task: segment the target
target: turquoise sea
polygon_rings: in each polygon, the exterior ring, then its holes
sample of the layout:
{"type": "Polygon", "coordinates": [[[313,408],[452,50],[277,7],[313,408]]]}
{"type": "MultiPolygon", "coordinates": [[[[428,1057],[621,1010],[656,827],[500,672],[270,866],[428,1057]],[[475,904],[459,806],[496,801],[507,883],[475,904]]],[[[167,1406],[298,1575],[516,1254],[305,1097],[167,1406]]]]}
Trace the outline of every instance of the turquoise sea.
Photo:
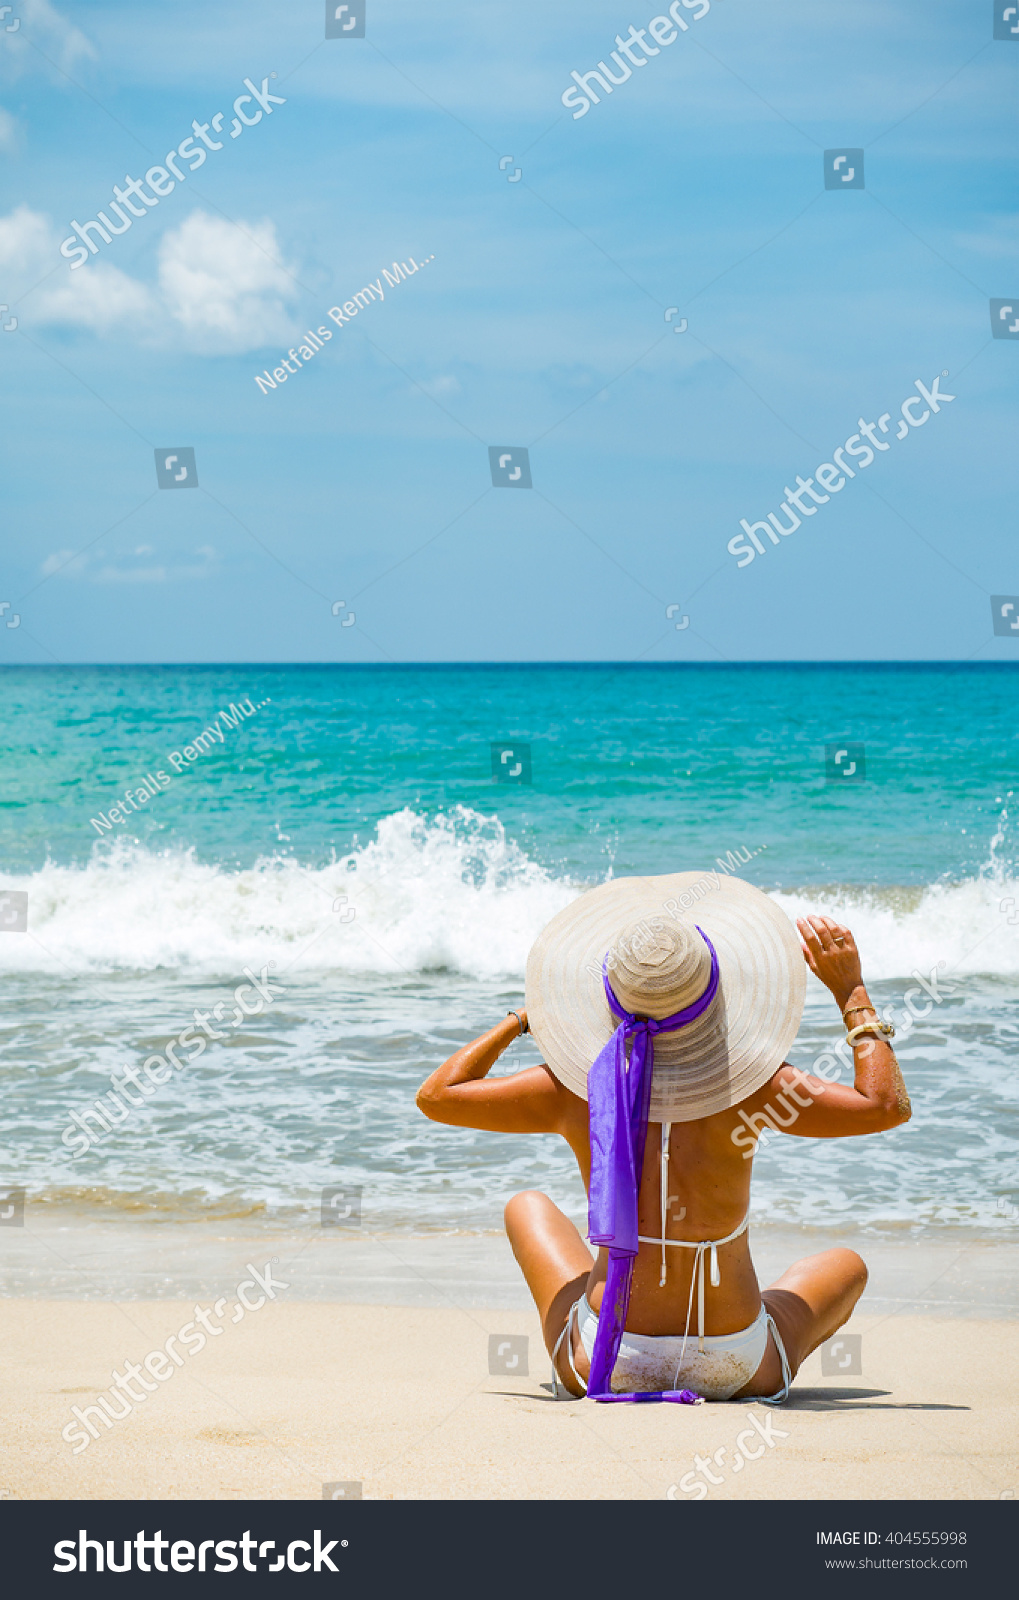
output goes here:
{"type": "MultiPolygon", "coordinates": [[[[774,1136],[756,1156],[754,1223],[986,1236],[1014,1235],[1019,1213],[1016,1092],[1019,1027],[1019,844],[1012,819],[1019,767],[1019,666],[834,665],[5,668],[0,677],[0,968],[2,972],[0,1189],[24,1186],[33,1206],[104,1219],[243,1218],[267,1228],[317,1215],[322,1188],[362,1189],[364,1223],[382,1231],[466,1231],[498,1228],[505,1199],[521,1186],[543,1187],[580,1219],[585,1201],[570,1158],[557,1142],[439,1129],[415,1112],[414,1090],[434,1064],[520,1001],[526,952],[543,923],[579,892],[616,874],[732,869],[770,892],[792,916],[807,907],[836,913],[854,927],[875,994],[899,1011],[918,970],[939,997],[896,1041],[915,1110],[911,1124],[875,1140],[818,1141],[774,1136]],[[193,1022],[196,1007],[222,1035],[108,1129],[74,1120],[193,1022]],[[248,967],[286,991],[247,1017],[232,998],[248,967]],[[849,752],[828,777],[826,746],[849,752]],[[27,931],[17,931],[22,893],[27,892],[27,931]]],[[[835,1004],[811,979],[803,1028],[791,1059],[805,1066],[841,1035],[835,1004]]],[[[510,1069],[536,1058],[526,1039],[504,1058],[510,1069]]]]}

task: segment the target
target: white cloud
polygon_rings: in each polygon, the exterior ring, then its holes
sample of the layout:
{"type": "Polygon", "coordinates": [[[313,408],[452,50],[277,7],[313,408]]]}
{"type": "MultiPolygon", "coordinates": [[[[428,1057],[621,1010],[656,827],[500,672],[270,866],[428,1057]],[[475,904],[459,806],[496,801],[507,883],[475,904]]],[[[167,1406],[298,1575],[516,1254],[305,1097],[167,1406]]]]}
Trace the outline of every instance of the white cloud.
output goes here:
{"type": "Polygon", "coordinates": [[[40,70],[66,87],[71,88],[62,74],[71,74],[84,61],[98,59],[98,52],[86,35],[46,0],[19,0],[0,27],[3,31],[3,47],[0,57],[2,75],[9,80],[14,80],[32,71],[40,70]],[[7,31],[16,19],[20,25],[12,31],[7,31]]]}
{"type": "Polygon", "coordinates": [[[154,299],[147,287],[107,263],[97,263],[69,278],[60,275],[40,288],[35,299],[27,302],[29,317],[48,324],[81,327],[100,334],[121,331],[143,330],[149,326],[155,313],[154,299]]]}
{"type": "Polygon", "coordinates": [[[83,569],[85,561],[85,556],[75,557],[75,553],[69,549],[62,549],[50,554],[44,561],[40,569],[44,577],[52,576],[61,571],[67,576],[78,575],[83,569]]]}
{"type": "Polygon", "coordinates": [[[192,554],[199,559],[189,563],[172,558],[168,563],[146,564],[141,559],[156,554],[152,545],[139,545],[131,552],[115,552],[110,556],[102,549],[83,552],[77,555],[69,549],[57,550],[45,559],[40,568],[43,577],[59,576],[66,579],[77,579],[98,584],[119,584],[158,583],[201,580],[214,574],[218,567],[218,553],[212,545],[197,546],[192,554]]]}
{"type": "Polygon", "coordinates": [[[459,380],[453,375],[446,374],[438,376],[430,380],[420,380],[418,387],[430,396],[438,399],[455,396],[461,392],[461,386],[459,380]]]}
{"type": "Polygon", "coordinates": [[[93,259],[72,271],[59,256],[59,235],[48,217],[23,205],[0,220],[0,271],[12,305],[26,324],[76,327],[100,334],[120,333],[152,344],[179,343],[182,329],[186,348],[200,354],[237,354],[292,340],[298,331],[286,307],[297,295],[297,286],[281,258],[281,249],[272,222],[234,224],[199,210],[162,236],[159,247],[158,286],[151,287],[102,259],[93,259]]]}
{"type": "Polygon", "coordinates": [[[6,217],[0,217],[0,268],[4,273],[17,272],[32,273],[41,269],[48,255],[52,232],[48,218],[22,204],[6,217]]]}
{"type": "Polygon", "coordinates": [[[18,315],[27,323],[80,326],[102,334],[118,327],[135,332],[152,317],[152,294],[142,285],[108,263],[93,263],[88,270],[73,274],[64,270],[57,251],[58,237],[48,217],[22,205],[6,217],[0,217],[0,269],[18,315]]]}
{"type": "Polygon", "coordinates": [[[10,154],[16,151],[20,142],[21,126],[15,117],[10,114],[6,109],[0,107],[0,152],[10,154]]]}
{"type": "Polygon", "coordinates": [[[992,258],[1009,258],[1015,261],[1019,255],[1019,216],[1013,215],[989,216],[984,222],[981,230],[976,232],[956,233],[955,240],[961,246],[992,258]]]}
{"type": "Polygon", "coordinates": [[[275,343],[285,343],[297,332],[285,305],[295,299],[297,287],[289,269],[283,263],[274,225],[270,222],[236,224],[197,210],[176,229],[165,233],[159,247],[159,283],[167,309],[189,336],[195,348],[212,353],[239,353],[275,343]]]}

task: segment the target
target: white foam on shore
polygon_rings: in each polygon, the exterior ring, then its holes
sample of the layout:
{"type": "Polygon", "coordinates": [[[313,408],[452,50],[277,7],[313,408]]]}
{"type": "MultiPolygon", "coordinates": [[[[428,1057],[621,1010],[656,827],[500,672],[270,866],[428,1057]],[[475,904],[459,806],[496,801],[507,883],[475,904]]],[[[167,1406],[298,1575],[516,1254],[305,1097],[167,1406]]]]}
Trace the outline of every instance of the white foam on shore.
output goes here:
{"type": "Polygon", "coordinates": [[[793,919],[810,911],[827,915],[851,927],[863,959],[865,976],[887,980],[907,977],[916,968],[926,973],[937,964],[949,973],[1010,978],[1019,976],[1019,887],[1008,845],[1010,791],[988,846],[988,856],[976,876],[956,883],[938,882],[924,887],[867,889],[838,887],[821,891],[777,892],[771,896],[793,919]]]}
{"type": "Polygon", "coordinates": [[[373,841],[324,867],[304,866],[285,854],[262,859],[249,869],[232,870],[198,861],[193,850],[156,852],[126,841],[96,845],[86,867],[47,865],[30,877],[6,877],[0,887],[29,891],[29,932],[0,939],[0,969],[62,973],[162,968],[227,974],[271,960],[290,970],[407,974],[446,968],[478,979],[521,972],[530,946],[542,926],[580,891],[552,876],[509,839],[500,820],[458,807],[429,819],[406,808],[380,821],[373,841]]]}
{"type": "Polygon", "coordinates": [[[1007,921],[1019,905],[1019,884],[978,878],[953,885],[935,884],[917,892],[842,890],[772,894],[772,898],[793,918],[812,912],[826,915],[851,927],[861,953],[865,976],[878,980],[906,979],[914,968],[926,974],[935,965],[958,975],[1019,976],[1019,914],[1011,927],[1007,921]]]}
{"type": "MultiPolygon", "coordinates": [[[[546,922],[588,886],[549,872],[508,837],[500,819],[458,806],[430,817],[405,808],[381,820],[372,841],[324,867],[304,866],[290,856],[278,855],[237,870],[200,862],[193,850],[155,852],[135,843],[97,841],[86,867],[47,864],[33,875],[0,879],[0,887],[29,891],[29,932],[0,936],[0,970],[72,975],[80,972],[166,970],[227,975],[271,960],[291,972],[407,974],[444,970],[479,979],[506,977],[520,984],[529,947],[546,922]]],[[[791,916],[819,910],[851,925],[869,978],[895,980],[943,961],[951,972],[1019,977],[1019,883],[996,854],[1000,831],[978,876],[961,883],[902,888],[776,891],[772,898],[791,916]]]]}

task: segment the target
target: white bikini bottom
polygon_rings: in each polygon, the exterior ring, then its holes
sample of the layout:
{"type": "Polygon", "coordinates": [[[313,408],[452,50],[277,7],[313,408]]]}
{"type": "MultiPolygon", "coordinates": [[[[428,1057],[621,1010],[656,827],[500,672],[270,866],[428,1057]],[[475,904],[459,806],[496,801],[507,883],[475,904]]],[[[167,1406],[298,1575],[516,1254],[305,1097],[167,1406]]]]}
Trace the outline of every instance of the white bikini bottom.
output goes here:
{"type": "MultiPolygon", "coordinates": [[[[729,1400],[754,1376],[765,1356],[769,1330],[774,1332],[782,1363],[784,1386],[771,1400],[779,1403],[787,1397],[790,1379],[788,1365],[782,1341],[763,1303],[754,1322],[743,1330],[724,1335],[687,1338],[680,1335],[650,1336],[624,1330],[611,1380],[611,1391],[621,1393],[644,1392],[688,1388],[709,1401],[729,1400]]],[[[599,1319],[583,1294],[574,1307],[581,1341],[590,1361],[593,1352],[599,1319]]],[[[573,1313],[567,1320],[567,1341],[573,1313]]],[[[572,1365],[572,1343],[567,1343],[572,1365]]]]}

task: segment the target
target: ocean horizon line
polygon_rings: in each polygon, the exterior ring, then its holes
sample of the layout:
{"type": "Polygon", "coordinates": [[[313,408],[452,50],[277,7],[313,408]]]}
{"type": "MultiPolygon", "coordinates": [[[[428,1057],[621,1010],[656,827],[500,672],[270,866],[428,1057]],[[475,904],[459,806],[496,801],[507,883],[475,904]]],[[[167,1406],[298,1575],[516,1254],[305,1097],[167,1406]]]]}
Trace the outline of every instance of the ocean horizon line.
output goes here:
{"type": "Polygon", "coordinates": [[[259,669],[368,671],[498,669],[518,670],[535,668],[574,669],[624,668],[645,671],[683,671],[704,669],[719,671],[771,668],[794,669],[844,669],[848,671],[936,669],[975,671],[1017,670],[1019,660],[975,661],[951,658],[889,659],[878,660],[798,659],[749,659],[738,661],[549,660],[464,660],[375,662],[246,660],[159,662],[141,661],[0,663],[0,672],[57,672],[75,670],[215,670],[242,668],[259,669]]]}

